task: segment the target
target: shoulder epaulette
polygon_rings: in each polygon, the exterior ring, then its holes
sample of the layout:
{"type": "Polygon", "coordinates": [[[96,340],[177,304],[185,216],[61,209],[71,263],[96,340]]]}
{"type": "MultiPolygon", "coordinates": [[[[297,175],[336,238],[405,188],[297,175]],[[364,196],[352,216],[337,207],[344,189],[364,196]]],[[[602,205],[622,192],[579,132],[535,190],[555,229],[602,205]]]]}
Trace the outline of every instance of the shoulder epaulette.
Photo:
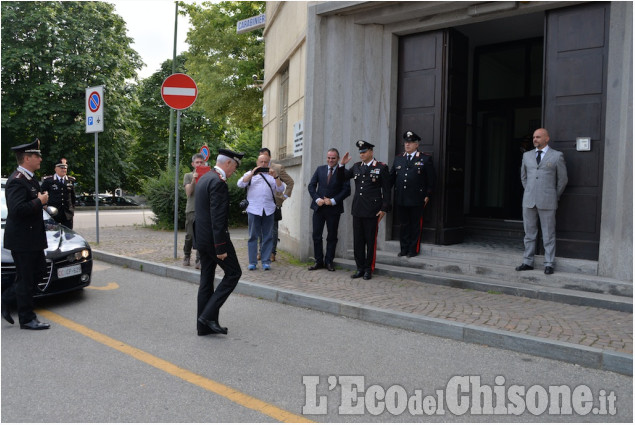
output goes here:
{"type": "Polygon", "coordinates": [[[72,181],[76,181],[76,178],[73,176],[67,176],[68,179],[72,181]]]}
{"type": "Polygon", "coordinates": [[[45,176],[44,175],[43,180],[50,179],[54,177],[53,175],[48,175],[50,176],[45,176]]]}

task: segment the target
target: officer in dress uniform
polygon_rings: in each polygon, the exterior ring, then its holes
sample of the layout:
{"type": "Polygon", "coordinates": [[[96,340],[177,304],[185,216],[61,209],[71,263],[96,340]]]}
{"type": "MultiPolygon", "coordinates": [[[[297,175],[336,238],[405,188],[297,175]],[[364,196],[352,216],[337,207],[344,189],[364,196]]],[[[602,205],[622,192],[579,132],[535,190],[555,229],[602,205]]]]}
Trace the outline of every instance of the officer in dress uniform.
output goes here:
{"type": "Polygon", "coordinates": [[[40,186],[34,175],[35,171],[39,169],[42,160],[39,140],[35,138],[34,142],[13,147],[19,167],[7,180],[5,190],[7,209],[8,213],[5,226],[4,241],[4,247],[10,251],[16,268],[16,280],[7,288],[3,288],[2,297],[2,317],[10,323],[15,323],[9,311],[10,307],[17,306],[20,329],[37,330],[49,329],[50,325],[39,321],[33,310],[33,289],[41,277],[46,268],[46,263],[44,249],[48,248],[42,211],[48,200],[48,194],[40,191],[40,186]]]}
{"type": "Polygon", "coordinates": [[[351,211],[353,218],[354,254],[357,270],[351,277],[356,278],[362,277],[366,280],[371,279],[375,266],[376,243],[378,226],[380,221],[391,208],[391,185],[389,169],[387,165],[374,159],[373,144],[360,140],[355,143],[359,151],[361,161],[356,163],[349,169],[345,169],[344,165],[349,162],[351,158],[348,151],[344,156],[338,169],[338,179],[354,179],[355,188],[351,211]]]}
{"type": "Polygon", "coordinates": [[[66,158],[62,158],[55,164],[55,174],[53,175],[44,177],[42,185],[42,191],[47,191],[49,194],[49,200],[48,205],[58,208],[58,214],[53,217],[57,222],[71,229],[73,228],[74,209],[76,198],[74,187],[75,183],[75,178],[67,175],[68,164],[66,158]]]}
{"type": "Polygon", "coordinates": [[[219,310],[236,286],[242,274],[236,252],[231,240],[228,228],[229,208],[230,203],[227,179],[233,174],[243,158],[244,153],[237,153],[227,149],[220,149],[214,168],[202,176],[196,184],[195,197],[194,245],[200,254],[201,271],[200,282],[197,299],[197,331],[199,336],[214,334],[228,334],[228,329],[219,325],[219,310]],[[215,271],[218,265],[224,270],[224,276],[214,291],[215,271]]]}
{"type": "Polygon", "coordinates": [[[424,208],[431,198],[434,187],[434,169],[431,155],[417,151],[421,138],[412,131],[406,131],[403,136],[405,152],[401,155],[396,156],[391,171],[391,180],[394,186],[394,199],[397,216],[400,221],[400,251],[397,256],[413,257],[419,255],[423,223],[423,216],[424,208]]]}

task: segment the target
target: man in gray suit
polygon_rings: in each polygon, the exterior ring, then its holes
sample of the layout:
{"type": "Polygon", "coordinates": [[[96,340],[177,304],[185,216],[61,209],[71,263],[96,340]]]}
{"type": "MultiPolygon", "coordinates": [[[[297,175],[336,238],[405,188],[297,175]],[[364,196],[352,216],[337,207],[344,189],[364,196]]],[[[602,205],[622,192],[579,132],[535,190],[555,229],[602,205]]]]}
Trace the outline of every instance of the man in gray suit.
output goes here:
{"type": "Polygon", "coordinates": [[[553,274],[554,270],[556,235],[556,211],[559,199],[565,188],[568,181],[564,157],[562,153],[548,146],[549,135],[546,129],[540,128],[533,133],[533,144],[537,149],[524,152],[521,168],[521,179],[524,189],[524,193],[522,205],[525,236],[524,241],[525,248],[523,262],[520,266],[516,267],[517,271],[533,270],[534,257],[538,230],[538,219],[541,227],[545,252],[544,274],[553,274]]]}

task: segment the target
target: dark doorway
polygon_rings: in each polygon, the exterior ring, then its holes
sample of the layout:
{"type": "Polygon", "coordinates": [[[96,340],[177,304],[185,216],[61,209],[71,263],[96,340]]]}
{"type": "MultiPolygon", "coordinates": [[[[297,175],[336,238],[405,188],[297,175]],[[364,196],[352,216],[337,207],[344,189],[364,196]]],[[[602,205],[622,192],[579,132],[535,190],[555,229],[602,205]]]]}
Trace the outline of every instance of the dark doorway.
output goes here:
{"type": "Polygon", "coordinates": [[[476,218],[522,220],[521,202],[523,191],[519,175],[519,171],[523,153],[532,149],[532,132],[541,126],[543,65],[543,38],[531,39],[477,47],[474,52],[473,101],[473,144],[471,162],[471,199],[469,215],[476,218]]]}

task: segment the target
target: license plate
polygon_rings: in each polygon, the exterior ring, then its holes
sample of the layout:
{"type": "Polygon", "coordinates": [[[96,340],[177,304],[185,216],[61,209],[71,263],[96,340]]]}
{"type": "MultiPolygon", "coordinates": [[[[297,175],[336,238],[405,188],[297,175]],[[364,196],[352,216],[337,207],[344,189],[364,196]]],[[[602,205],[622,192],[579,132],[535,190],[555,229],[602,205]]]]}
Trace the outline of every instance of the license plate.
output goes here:
{"type": "Polygon", "coordinates": [[[76,265],[70,266],[58,269],[57,274],[58,278],[64,278],[81,274],[82,270],[81,271],[81,266],[82,265],[78,264],[76,265]]]}

